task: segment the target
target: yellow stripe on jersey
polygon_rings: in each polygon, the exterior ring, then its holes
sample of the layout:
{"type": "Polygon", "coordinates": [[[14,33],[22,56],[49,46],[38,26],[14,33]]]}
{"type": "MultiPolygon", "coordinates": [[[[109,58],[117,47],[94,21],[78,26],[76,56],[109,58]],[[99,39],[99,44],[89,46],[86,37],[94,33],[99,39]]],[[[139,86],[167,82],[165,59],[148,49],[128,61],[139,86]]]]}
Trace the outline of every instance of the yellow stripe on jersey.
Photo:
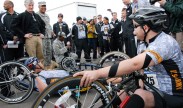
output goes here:
{"type": "Polygon", "coordinates": [[[161,56],[156,52],[152,50],[147,50],[144,52],[149,52],[155,56],[155,57],[158,61],[158,63],[161,63],[163,60],[161,56]]]}

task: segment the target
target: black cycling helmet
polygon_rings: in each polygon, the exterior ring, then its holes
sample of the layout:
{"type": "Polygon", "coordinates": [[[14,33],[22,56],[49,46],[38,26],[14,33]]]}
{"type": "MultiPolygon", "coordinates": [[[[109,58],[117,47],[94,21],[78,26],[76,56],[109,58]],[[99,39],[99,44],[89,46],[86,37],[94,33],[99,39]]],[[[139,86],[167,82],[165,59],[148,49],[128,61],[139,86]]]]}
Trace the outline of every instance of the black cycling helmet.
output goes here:
{"type": "Polygon", "coordinates": [[[132,14],[128,17],[132,19],[140,25],[144,31],[144,39],[143,41],[145,42],[146,46],[148,45],[146,41],[146,38],[149,31],[151,30],[156,31],[154,30],[158,28],[158,31],[162,29],[167,17],[167,14],[166,14],[164,9],[160,8],[161,7],[149,6],[151,7],[141,8],[136,11],[137,12],[132,14]],[[147,31],[145,31],[143,27],[142,27],[143,25],[147,25],[151,28],[147,31]]]}
{"type": "Polygon", "coordinates": [[[137,9],[139,10],[135,11],[137,12],[132,14],[128,17],[132,19],[139,24],[142,25],[146,24],[150,26],[157,25],[162,25],[166,20],[167,14],[166,14],[164,9],[159,7],[151,6],[149,7],[137,9]]]}
{"type": "Polygon", "coordinates": [[[34,57],[31,57],[27,59],[24,63],[25,66],[29,67],[29,69],[34,70],[36,69],[36,66],[39,62],[38,58],[34,57]]]}

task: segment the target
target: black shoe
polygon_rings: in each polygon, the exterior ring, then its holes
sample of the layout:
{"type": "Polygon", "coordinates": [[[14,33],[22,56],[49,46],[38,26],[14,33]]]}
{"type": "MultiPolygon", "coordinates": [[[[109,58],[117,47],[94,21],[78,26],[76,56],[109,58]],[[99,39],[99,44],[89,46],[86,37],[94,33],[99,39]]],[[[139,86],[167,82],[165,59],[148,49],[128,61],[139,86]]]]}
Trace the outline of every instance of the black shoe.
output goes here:
{"type": "Polygon", "coordinates": [[[77,58],[76,63],[80,63],[80,59],[78,59],[77,58]]]}
{"type": "Polygon", "coordinates": [[[97,57],[95,56],[93,56],[93,59],[97,59],[97,57]]]}
{"type": "Polygon", "coordinates": [[[91,60],[90,59],[86,59],[86,62],[91,62],[91,60]]]}
{"type": "Polygon", "coordinates": [[[101,58],[104,54],[105,53],[100,53],[101,58]]]}
{"type": "Polygon", "coordinates": [[[85,58],[86,62],[91,62],[91,57],[87,57],[85,58]]]}
{"type": "Polygon", "coordinates": [[[10,92],[6,94],[3,94],[3,96],[8,97],[10,97],[14,95],[16,93],[13,91],[10,92]]]}

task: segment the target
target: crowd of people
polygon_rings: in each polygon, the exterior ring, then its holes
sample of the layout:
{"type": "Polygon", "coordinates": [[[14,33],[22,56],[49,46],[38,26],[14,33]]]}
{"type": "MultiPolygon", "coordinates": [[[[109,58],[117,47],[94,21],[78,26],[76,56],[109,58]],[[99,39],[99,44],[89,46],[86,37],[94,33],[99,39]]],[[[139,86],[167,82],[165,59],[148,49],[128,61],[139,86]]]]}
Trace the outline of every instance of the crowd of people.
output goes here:
{"type": "MultiPolygon", "coordinates": [[[[25,50],[29,57],[36,57],[43,63],[44,67],[49,67],[51,64],[54,57],[57,63],[61,62],[64,56],[68,56],[68,52],[74,45],[76,48],[76,62],[80,62],[82,51],[84,51],[84,57],[89,63],[91,59],[95,59],[111,51],[120,51],[124,52],[132,58],[121,62],[110,67],[100,69],[93,72],[89,71],[79,72],[73,76],[83,75],[81,82],[81,86],[87,85],[101,77],[110,77],[119,76],[125,74],[129,74],[136,70],[145,69],[143,68],[151,67],[156,70],[157,78],[160,85],[160,89],[164,94],[166,103],[173,108],[174,104],[181,106],[183,98],[183,85],[182,87],[183,79],[183,58],[182,54],[183,46],[183,0],[159,0],[160,7],[151,6],[147,2],[141,3],[145,0],[133,0],[132,4],[130,0],[121,0],[125,6],[121,11],[121,19],[117,19],[117,13],[111,11],[112,18],[111,23],[107,17],[100,15],[95,16],[91,19],[83,18],[79,16],[76,18],[76,22],[70,29],[65,21],[63,21],[64,15],[61,13],[58,14],[58,20],[52,27],[50,24],[50,19],[46,12],[46,2],[44,1],[38,2],[39,8],[39,12],[35,13],[34,10],[34,0],[25,0],[24,4],[26,9],[25,12],[19,14],[15,11],[13,2],[9,0],[5,0],[4,5],[5,13],[0,14],[0,63],[11,60],[18,59],[24,56],[25,50]],[[13,41],[14,44],[18,44],[18,48],[9,48],[8,41],[13,41]],[[137,46],[135,40],[135,36],[137,36],[137,46]],[[89,55],[93,52],[92,56],[89,55]]],[[[127,103],[127,108],[134,108],[152,107],[161,108],[163,103],[158,101],[160,98],[154,93],[140,88],[135,91],[134,95],[132,95],[128,105],[127,103]]],[[[8,95],[5,92],[4,95],[8,95]]]]}
{"type": "MultiPolygon", "coordinates": [[[[55,56],[61,56],[68,51],[66,51],[58,55],[54,55],[57,48],[53,44],[55,39],[61,34],[65,33],[64,40],[64,44],[58,48],[63,48],[68,47],[65,49],[70,49],[75,47],[75,52],[78,57],[77,62],[80,62],[82,51],[84,51],[84,57],[87,61],[91,61],[91,59],[96,59],[111,51],[124,51],[124,43],[125,45],[125,51],[130,57],[134,57],[136,54],[136,48],[134,36],[132,32],[133,30],[132,21],[128,17],[132,12],[132,6],[128,6],[131,2],[129,0],[124,3],[128,7],[122,9],[122,19],[117,19],[117,13],[112,11],[112,18],[111,23],[108,17],[102,17],[102,15],[95,16],[91,19],[82,18],[79,15],[76,19],[76,23],[74,23],[72,27],[68,27],[67,23],[63,21],[64,16],[62,13],[58,13],[58,20],[52,27],[50,24],[50,19],[46,11],[46,2],[44,1],[39,2],[38,4],[39,12],[34,12],[34,0],[25,0],[24,5],[25,3],[25,12],[21,13],[17,13],[14,9],[14,3],[10,0],[5,0],[4,5],[5,12],[0,14],[1,22],[1,42],[1,60],[0,58],[1,63],[23,57],[26,55],[32,57],[37,57],[39,60],[44,62],[45,67],[51,65],[51,60],[55,59],[59,60],[55,56]],[[17,44],[18,44],[18,48],[8,48],[8,41],[12,41],[17,44]],[[93,51],[93,55],[89,54],[93,51]]],[[[58,64],[61,60],[57,61],[58,64]]]]}

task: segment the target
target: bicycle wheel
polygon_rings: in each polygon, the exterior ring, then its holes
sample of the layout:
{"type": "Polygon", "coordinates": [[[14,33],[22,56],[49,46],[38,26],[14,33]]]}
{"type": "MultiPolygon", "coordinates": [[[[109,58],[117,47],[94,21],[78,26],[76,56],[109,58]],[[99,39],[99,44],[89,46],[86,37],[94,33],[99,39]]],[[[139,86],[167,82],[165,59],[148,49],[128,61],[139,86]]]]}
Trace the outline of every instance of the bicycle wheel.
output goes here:
{"type": "Polygon", "coordinates": [[[107,90],[105,86],[103,86],[100,82],[96,81],[97,82],[92,83],[90,89],[86,89],[88,90],[82,93],[77,91],[81,91],[87,88],[80,88],[79,85],[81,77],[74,77],[70,76],[68,77],[63,78],[65,79],[61,79],[50,85],[38,96],[32,107],[33,108],[67,108],[65,107],[74,108],[88,108],[92,107],[93,108],[102,108],[110,102],[111,98],[112,97],[108,94],[106,94],[107,90]],[[79,92],[79,96],[77,95],[79,92]],[[68,89],[63,89],[66,88],[68,89]],[[57,102],[60,101],[59,103],[57,102]],[[65,91],[65,95],[64,93],[65,91]]]}
{"type": "Polygon", "coordinates": [[[110,52],[101,57],[100,61],[97,63],[102,66],[100,67],[105,67],[110,66],[116,63],[118,63],[123,60],[129,59],[130,57],[124,53],[117,51],[113,51],[111,52],[110,52]]]}
{"type": "Polygon", "coordinates": [[[7,103],[18,103],[22,102],[28,98],[31,94],[33,90],[34,84],[34,80],[30,77],[29,73],[31,72],[27,69],[27,67],[20,63],[16,62],[7,62],[0,65],[0,92],[1,90],[0,96],[0,100],[7,103]],[[23,83],[25,84],[27,85],[23,85],[23,83]]]}

